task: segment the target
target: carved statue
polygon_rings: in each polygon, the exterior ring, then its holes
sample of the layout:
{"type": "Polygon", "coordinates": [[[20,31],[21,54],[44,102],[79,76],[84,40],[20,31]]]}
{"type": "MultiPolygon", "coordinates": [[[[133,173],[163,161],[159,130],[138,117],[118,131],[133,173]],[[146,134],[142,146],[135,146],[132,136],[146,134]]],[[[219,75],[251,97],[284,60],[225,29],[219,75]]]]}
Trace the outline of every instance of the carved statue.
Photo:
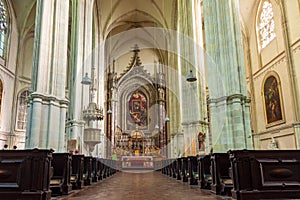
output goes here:
{"type": "Polygon", "coordinates": [[[204,151],[205,149],[205,141],[206,137],[205,133],[199,132],[198,137],[198,141],[199,149],[200,151],[204,151]]]}

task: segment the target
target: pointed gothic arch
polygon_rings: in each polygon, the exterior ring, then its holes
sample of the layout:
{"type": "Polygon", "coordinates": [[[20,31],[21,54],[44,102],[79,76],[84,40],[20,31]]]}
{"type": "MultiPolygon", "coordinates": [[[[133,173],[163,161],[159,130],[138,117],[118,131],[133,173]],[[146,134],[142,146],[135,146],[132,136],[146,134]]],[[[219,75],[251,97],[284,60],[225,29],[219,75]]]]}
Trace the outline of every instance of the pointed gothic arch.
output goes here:
{"type": "Polygon", "coordinates": [[[17,104],[16,125],[16,129],[19,130],[26,130],[27,116],[27,104],[28,98],[30,93],[28,88],[25,88],[19,92],[17,104]]]}
{"type": "Polygon", "coordinates": [[[264,0],[260,2],[260,3],[257,15],[256,27],[258,47],[260,51],[268,45],[271,41],[275,39],[276,35],[275,30],[275,24],[273,8],[272,2],[269,0],[264,0]]]}

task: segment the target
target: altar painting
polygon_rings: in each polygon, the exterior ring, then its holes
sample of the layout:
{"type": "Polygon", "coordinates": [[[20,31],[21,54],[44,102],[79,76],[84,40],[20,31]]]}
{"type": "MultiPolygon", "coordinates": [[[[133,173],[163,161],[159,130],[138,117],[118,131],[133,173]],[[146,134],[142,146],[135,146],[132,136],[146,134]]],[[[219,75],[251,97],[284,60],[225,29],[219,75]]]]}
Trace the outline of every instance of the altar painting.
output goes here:
{"type": "Polygon", "coordinates": [[[147,101],[146,97],[144,93],[140,91],[135,91],[131,94],[128,105],[129,120],[127,120],[129,126],[137,125],[143,128],[147,128],[148,124],[148,116],[147,101]]]}

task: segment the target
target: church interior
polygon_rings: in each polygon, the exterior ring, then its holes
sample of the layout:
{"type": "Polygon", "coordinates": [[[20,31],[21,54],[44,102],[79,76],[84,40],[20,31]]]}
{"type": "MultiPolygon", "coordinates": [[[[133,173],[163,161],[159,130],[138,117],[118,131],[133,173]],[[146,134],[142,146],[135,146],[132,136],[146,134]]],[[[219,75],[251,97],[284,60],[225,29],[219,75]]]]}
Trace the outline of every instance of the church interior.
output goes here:
{"type": "MultiPolygon", "coordinates": [[[[292,182],[279,183],[291,187],[288,192],[300,190],[300,172],[286,163],[298,163],[300,143],[300,66],[300,32],[300,0],[22,0],[0,0],[0,148],[8,152],[27,151],[38,148],[45,154],[64,154],[76,156],[80,159],[91,157],[91,163],[103,158],[106,167],[120,162],[120,168],[160,169],[166,175],[188,179],[192,183],[194,178],[200,184],[200,168],[209,154],[209,160],[225,159],[220,155],[226,154],[226,160],[231,159],[230,175],[237,176],[248,171],[233,163],[248,158],[257,158],[263,175],[265,170],[277,171],[269,159],[273,156],[279,160],[293,160],[283,164],[285,171],[273,176],[266,175],[261,187],[267,187],[285,176],[292,182]],[[186,166],[187,174],[181,172],[186,166]]],[[[233,199],[255,199],[257,194],[250,197],[239,191],[247,184],[234,178],[229,185],[234,185],[233,199]]],[[[210,189],[219,195],[220,189],[213,183],[210,189]]],[[[222,194],[230,193],[224,181],[222,194]]],[[[106,177],[116,172],[108,167],[106,177]]],[[[262,192],[266,198],[273,199],[268,192],[262,192]]],[[[201,187],[208,189],[206,181],[201,187]]],[[[216,162],[213,169],[218,170],[216,162]]]]}

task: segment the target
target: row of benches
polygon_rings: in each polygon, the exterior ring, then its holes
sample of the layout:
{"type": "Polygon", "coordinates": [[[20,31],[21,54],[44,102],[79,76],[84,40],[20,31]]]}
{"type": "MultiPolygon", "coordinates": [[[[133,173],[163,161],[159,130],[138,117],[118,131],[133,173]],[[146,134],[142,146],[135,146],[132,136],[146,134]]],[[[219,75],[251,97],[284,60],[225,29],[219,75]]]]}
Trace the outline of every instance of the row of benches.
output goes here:
{"type": "Polygon", "coordinates": [[[262,199],[300,199],[300,150],[236,150],[225,153],[213,153],[209,155],[183,157],[175,159],[164,160],[163,163],[162,173],[187,183],[188,181],[190,185],[200,185],[200,189],[208,189],[213,193],[219,195],[225,195],[232,196],[233,199],[249,200],[262,199]]]}
{"type": "Polygon", "coordinates": [[[94,157],[81,155],[72,155],[68,153],[55,153],[51,156],[53,157],[52,163],[53,169],[53,175],[50,181],[50,188],[52,192],[52,195],[56,195],[69,194],[70,191],[76,189],[80,189],[85,186],[91,185],[92,182],[96,182],[110,176],[116,172],[115,167],[111,167],[116,165],[115,164],[116,161],[104,159],[98,159],[94,157]]]}
{"type": "Polygon", "coordinates": [[[55,153],[51,150],[45,150],[34,149],[30,150],[0,150],[0,193],[1,199],[12,200],[19,199],[26,200],[49,200],[53,196],[68,194],[73,189],[79,189],[86,185],[91,185],[92,182],[96,182],[108,177],[115,173],[116,171],[114,167],[115,161],[104,159],[99,159],[92,157],[81,155],[74,155],[67,153],[55,153]]]}

